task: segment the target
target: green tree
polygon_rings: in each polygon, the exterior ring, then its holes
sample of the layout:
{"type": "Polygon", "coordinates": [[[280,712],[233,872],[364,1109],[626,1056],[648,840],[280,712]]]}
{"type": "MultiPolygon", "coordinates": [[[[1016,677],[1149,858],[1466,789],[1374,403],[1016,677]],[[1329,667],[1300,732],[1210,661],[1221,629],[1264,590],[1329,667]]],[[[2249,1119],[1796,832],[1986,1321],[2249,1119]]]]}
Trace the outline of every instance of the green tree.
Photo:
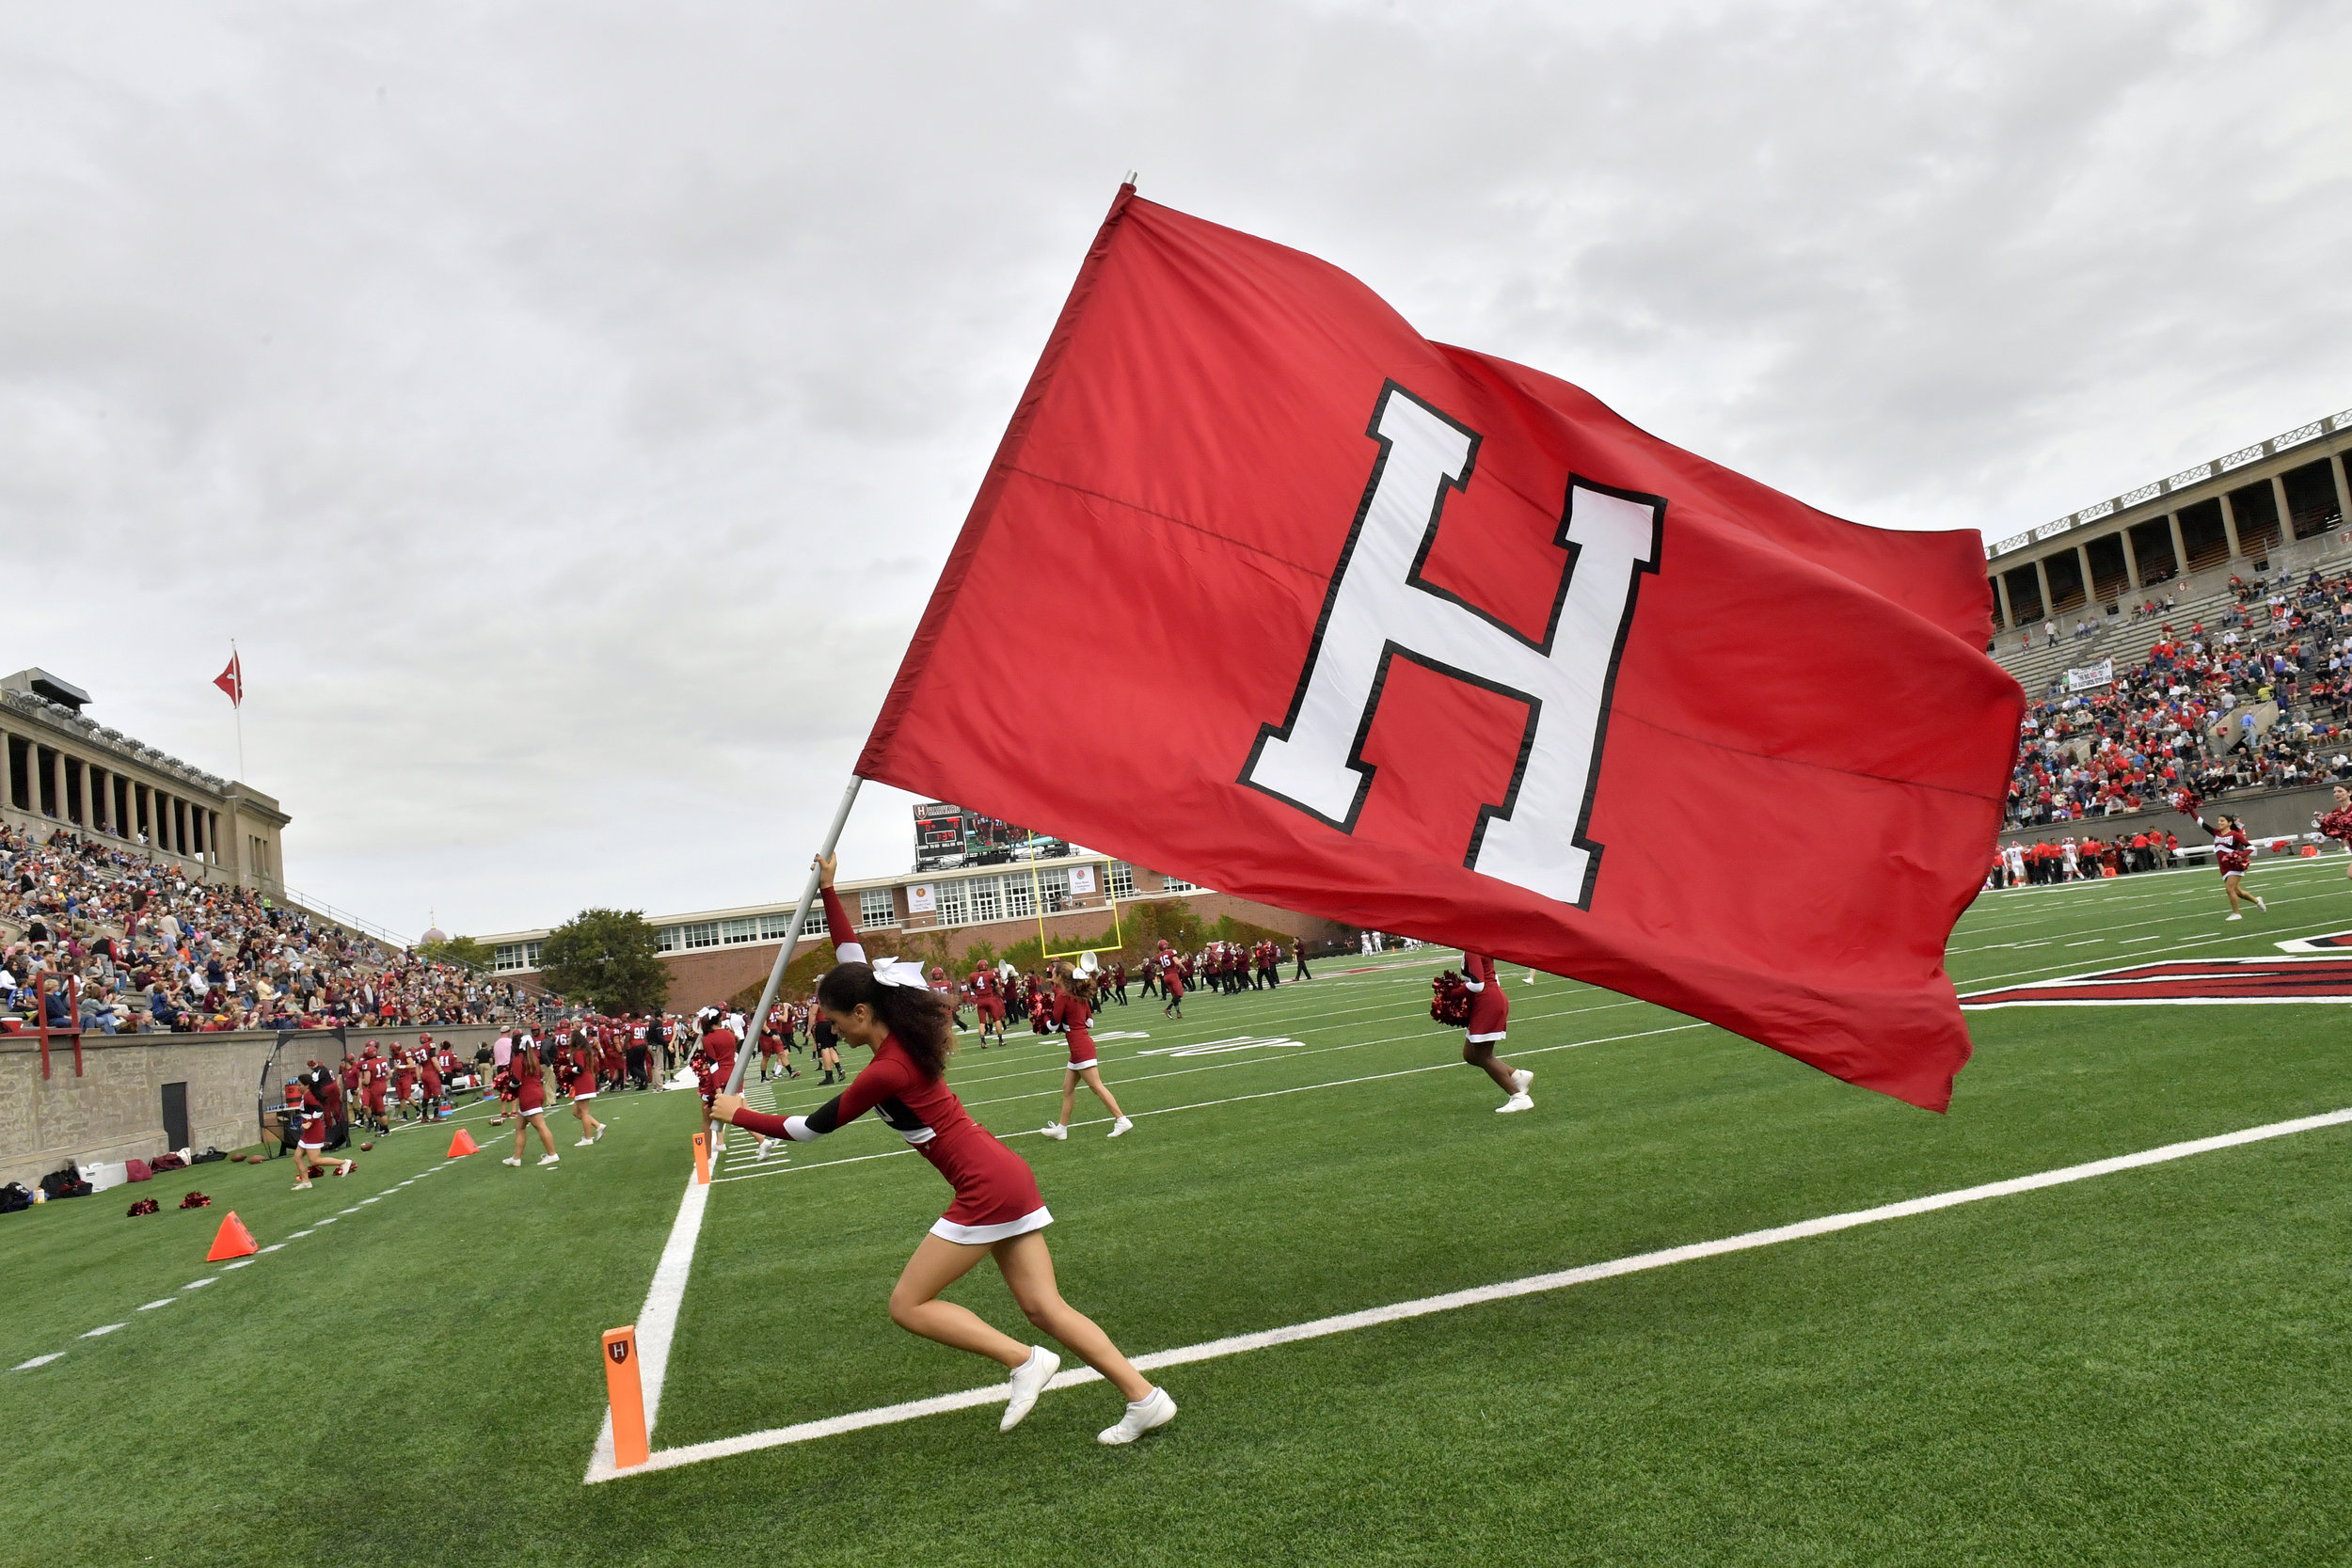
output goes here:
{"type": "Polygon", "coordinates": [[[539,968],[548,987],[576,1001],[585,1001],[598,1012],[645,1014],[661,1008],[667,998],[671,975],[660,959],[658,934],[638,911],[585,910],[552,931],[543,945],[539,968]]]}
{"type": "Polygon", "coordinates": [[[453,964],[478,971],[488,971],[493,965],[493,952],[487,945],[468,936],[457,935],[440,942],[421,943],[417,949],[419,954],[431,961],[453,964]]]}

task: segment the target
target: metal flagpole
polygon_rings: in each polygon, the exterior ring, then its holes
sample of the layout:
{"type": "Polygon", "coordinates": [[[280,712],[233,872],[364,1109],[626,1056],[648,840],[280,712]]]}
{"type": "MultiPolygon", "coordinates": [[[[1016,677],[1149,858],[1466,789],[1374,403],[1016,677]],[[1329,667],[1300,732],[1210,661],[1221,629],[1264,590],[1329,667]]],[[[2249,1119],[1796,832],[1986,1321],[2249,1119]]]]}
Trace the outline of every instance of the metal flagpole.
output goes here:
{"type": "Polygon", "coordinates": [[[232,705],[235,718],[238,755],[238,776],[241,783],[244,779],[246,768],[242,737],[242,703],[243,686],[242,668],[235,640],[232,636],[232,668],[235,673],[235,682],[237,689],[232,705]]]}
{"type": "MultiPolygon", "coordinates": [[[[747,1038],[739,1042],[736,1062],[723,1092],[739,1094],[745,1070],[756,1049],[756,1039],[779,990],[787,968],[795,952],[810,909],[817,899],[819,880],[818,869],[812,863],[802,895],[756,1007],[747,1022],[747,1038]]],[[[842,796],[825,835],[817,859],[833,855],[863,780],[853,773],[842,796]]],[[[828,933],[837,944],[844,933],[828,933]]]]}

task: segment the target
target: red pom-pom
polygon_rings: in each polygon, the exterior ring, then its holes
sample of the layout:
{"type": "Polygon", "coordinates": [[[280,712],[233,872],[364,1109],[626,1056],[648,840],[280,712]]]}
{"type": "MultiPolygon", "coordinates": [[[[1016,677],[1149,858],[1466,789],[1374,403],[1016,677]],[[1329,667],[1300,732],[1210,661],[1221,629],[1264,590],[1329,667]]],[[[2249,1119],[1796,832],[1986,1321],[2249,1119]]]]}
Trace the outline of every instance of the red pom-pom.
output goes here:
{"type": "Polygon", "coordinates": [[[1432,1019],[1443,1024],[1459,1027],[1467,1026],[1470,1014],[1470,993],[1461,976],[1454,970],[1446,970],[1433,979],[1432,1019]]]}

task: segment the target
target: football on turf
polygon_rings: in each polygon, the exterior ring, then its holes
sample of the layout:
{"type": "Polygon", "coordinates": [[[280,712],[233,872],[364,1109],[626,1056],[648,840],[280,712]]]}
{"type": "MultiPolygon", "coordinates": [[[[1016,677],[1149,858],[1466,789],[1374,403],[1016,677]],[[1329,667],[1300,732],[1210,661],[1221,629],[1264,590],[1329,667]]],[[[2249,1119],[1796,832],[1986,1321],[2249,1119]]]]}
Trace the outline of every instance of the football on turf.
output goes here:
{"type": "Polygon", "coordinates": [[[373,1141],[363,1142],[358,1146],[362,1151],[371,1151],[373,1148],[373,1141]]]}

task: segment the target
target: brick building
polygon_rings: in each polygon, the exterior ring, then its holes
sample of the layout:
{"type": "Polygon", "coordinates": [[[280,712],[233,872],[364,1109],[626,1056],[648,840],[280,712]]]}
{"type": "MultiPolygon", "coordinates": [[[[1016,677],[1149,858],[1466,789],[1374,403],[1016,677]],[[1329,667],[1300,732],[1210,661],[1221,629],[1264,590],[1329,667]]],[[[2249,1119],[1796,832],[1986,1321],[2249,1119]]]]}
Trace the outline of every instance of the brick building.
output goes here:
{"type": "MultiPolygon", "coordinates": [[[[1224,919],[1307,939],[1311,948],[1352,939],[1344,927],[1205,889],[1102,855],[1076,853],[1030,862],[838,881],[836,889],[869,952],[960,965],[976,946],[999,953],[1037,940],[1055,952],[1091,946],[1108,955],[1114,925],[1132,947],[1138,920],[1153,930],[1167,905],[1212,930],[1224,919]]],[[[672,978],[671,1007],[688,1009],[722,1001],[768,975],[791,919],[793,901],[652,917],[672,978]]],[[[485,935],[499,975],[527,978],[536,974],[547,929],[485,935]]],[[[819,907],[796,942],[796,955],[813,950],[827,935],[819,907]]]]}

